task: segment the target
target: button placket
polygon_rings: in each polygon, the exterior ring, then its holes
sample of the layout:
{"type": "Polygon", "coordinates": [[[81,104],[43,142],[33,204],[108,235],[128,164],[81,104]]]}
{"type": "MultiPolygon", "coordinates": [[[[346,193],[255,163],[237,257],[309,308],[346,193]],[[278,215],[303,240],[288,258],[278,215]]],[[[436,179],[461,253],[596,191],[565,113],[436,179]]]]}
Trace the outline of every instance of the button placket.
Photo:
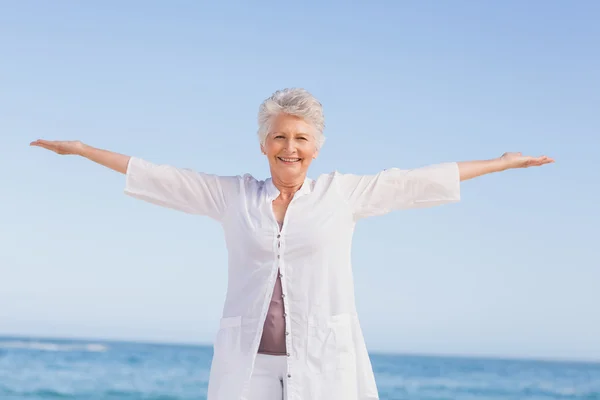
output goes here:
{"type": "MultiPolygon", "coordinates": [[[[285,326],[286,346],[288,350],[286,353],[288,360],[291,356],[290,350],[291,348],[290,323],[288,316],[288,305],[286,293],[287,286],[283,281],[285,263],[281,262],[282,249],[281,232],[277,236],[277,254],[279,274],[279,278],[281,279],[282,287],[282,298],[284,306],[284,311],[283,316],[285,320],[285,326]]],[[[289,380],[291,377],[289,361],[288,362],[288,372],[287,376],[289,380]]]]}

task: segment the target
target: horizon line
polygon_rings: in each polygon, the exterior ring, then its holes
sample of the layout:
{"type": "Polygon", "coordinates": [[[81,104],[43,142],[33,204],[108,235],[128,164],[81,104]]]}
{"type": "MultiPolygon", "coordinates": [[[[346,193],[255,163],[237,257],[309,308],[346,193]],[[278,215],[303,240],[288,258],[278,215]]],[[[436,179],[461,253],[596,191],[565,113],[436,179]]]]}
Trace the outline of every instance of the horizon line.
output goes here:
{"type": "MultiPolygon", "coordinates": [[[[600,365],[600,359],[565,358],[555,357],[521,356],[512,355],[476,354],[446,353],[431,353],[400,351],[368,350],[369,355],[428,358],[465,359],[493,361],[541,362],[550,363],[564,363],[585,364],[600,365]]],[[[0,332],[0,339],[19,339],[50,340],[84,342],[96,342],[130,344],[143,344],[161,346],[200,347],[212,348],[214,344],[205,342],[174,341],[153,339],[136,339],[88,337],[80,336],[60,336],[28,334],[5,334],[0,332]]]]}

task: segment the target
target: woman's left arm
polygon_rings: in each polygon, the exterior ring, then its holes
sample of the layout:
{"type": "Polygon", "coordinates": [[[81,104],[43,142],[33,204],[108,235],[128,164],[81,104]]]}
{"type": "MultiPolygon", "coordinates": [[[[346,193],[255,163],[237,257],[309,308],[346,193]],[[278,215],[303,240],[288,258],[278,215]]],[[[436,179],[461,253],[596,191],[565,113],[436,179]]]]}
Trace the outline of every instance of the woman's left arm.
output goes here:
{"type": "Polygon", "coordinates": [[[555,162],[552,158],[545,156],[535,157],[527,156],[523,156],[522,153],[504,153],[502,156],[495,159],[457,162],[461,181],[470,179],[490,173],[504,171],[508,169],[521,168],[525,168],[535,166],[539,166],[555,162]]]}

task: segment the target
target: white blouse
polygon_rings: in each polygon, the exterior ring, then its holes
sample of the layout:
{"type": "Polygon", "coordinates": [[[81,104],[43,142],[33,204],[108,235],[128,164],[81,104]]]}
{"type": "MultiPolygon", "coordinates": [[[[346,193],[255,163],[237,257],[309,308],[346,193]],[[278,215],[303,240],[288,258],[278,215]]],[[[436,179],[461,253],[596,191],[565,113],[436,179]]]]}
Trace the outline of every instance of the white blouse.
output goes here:
{"type": "Polygon", "coordinates": [[[379,398],[374,376],[356,311],[351,260],[351,243],[356,220],[401,209],[435,206],[460,201],[460,181],[457,163],[445,163],[409,170],[389,169],[373,175],[357,175],[334,172],[322,175],[314,180],[307,178],[290,203],[280,230],[272,209],[272,202],[280,193],[271,180],[258,180],[248,174],[241,176],[219,176],[166,165],[158,165],[133,157],[128,164],[125,194],[156,204],[189,213],[208,216],[220,222],[223,228],[228,252],[228,287],[219,330],[216,337],[208,391],[208,400],[232,400],[245,399],[277,273],[280,271],[286,315],[287,379],[289,400],[373,400],[379,398]]]}

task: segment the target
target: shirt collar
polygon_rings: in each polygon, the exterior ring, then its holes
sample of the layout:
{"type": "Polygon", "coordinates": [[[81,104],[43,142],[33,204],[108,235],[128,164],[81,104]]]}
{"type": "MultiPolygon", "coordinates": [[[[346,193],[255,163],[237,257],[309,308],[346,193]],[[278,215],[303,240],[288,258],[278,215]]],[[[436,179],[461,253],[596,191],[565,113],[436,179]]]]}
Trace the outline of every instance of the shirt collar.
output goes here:
{"type": "MultiPolygon", "coordinates": [[[[266,192],[268,200],[273,200],[279,196],[280,192],[274,184],[272,178],[268,178],[265,183],[266,185],[266,192]]],[[[294,197],[298,197],[312,192],[313,180],[307,177],[306,177],[304,182],[300,189],[295,193],[294,197]]]]}

